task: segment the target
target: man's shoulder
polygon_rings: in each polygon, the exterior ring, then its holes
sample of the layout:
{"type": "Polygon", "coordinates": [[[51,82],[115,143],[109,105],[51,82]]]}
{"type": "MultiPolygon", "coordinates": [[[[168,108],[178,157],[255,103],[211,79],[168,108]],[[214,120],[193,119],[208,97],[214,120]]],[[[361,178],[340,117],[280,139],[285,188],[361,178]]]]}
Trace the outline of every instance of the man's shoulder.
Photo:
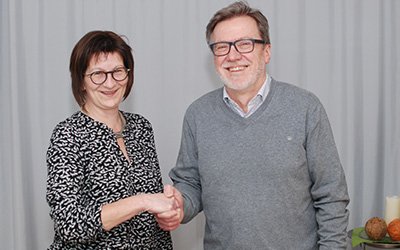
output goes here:
{"type": "Polygon", "coordinates": [[[311,91],[299,86],[287,82],[279,81],[272,79],[271,84],[271,90],[275,93],[281,96],[285,96],[291,99],[298,99],[303,101],[307,100],[313,102],[319,102],[319,100],[317,96],[313,93],[311,91]]]}
{"type": "Polygon", "coordinates": [[[223,92],[222,91],[223,88],[218,88],[203,95],[191,103],[188,109],[204,109],[211,108],[214,104],[215,106],[215,102],[219,100],[218,98],[223,98],[222,95],[223,92]]]}
{"type": "Polygon", "coordinates": [[[302,87],[296,85],[291,83],[272,79],[271,84],[271,88],[274,88],[282,90],[286,92],[291,92],[301,94],[306,94],[311,93],[311,92],[302,87]]]}
{"type": "Polygon", "coordinates": [[[223,89],[222,87],[217,89],[216,89],[209,92],[203,95],[194,101],[193,103],[201,103],[206,102],[206,103],[210,101],[210,100],[214,100],[219,97],[222,98],[223,89]]]}

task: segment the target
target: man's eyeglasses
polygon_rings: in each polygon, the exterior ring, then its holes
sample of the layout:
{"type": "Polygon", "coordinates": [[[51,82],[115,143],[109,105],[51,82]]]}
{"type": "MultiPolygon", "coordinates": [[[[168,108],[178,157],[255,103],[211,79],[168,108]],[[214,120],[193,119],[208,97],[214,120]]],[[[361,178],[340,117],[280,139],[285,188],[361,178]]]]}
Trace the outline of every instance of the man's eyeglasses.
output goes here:
{"type": "Polygon", "coordinates": [[[218,42],[209,44],[209,46],[215,56],[224,56],[230,53],[231,47],[234,46],[236,50],[240,53],[249,53],[253,51],[254,49],[254,44],[257,43],[262,44],[266,44],[266,41],[258,39],[242,39],[232,42],[218,42]]]}
{"type": "Polygon", "coordinates": [[[104,83],[107,79],[108,78],[108,74],[111,74],[112,78],[116,81],[121,81],[125,80],[128,76],[128,72],[131,70],[124,67],[120,67],[115,69],[114,70],[105,72],[106,71],[97,71],[87,74],[84,75],[87,76],[88,76],[94,84],[100,85],[104,83]]]}

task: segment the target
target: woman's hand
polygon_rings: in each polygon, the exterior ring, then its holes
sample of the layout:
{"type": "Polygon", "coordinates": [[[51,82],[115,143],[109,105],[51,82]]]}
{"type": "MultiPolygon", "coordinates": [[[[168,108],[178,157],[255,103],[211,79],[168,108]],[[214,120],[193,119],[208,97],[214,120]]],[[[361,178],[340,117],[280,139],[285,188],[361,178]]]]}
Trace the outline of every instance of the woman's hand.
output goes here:
{"type": "Polygon", "coordinates": [[[177,210],[178,205],[174,197],[170,197],[166,196],[162,193],[158,193],[154,194],[141,194],[122,199],[112,203],[106,204],[102,206],[101,217],[103,228],[107,231],[120,224],[145,211],[153,214],[166,213],[170,214],[170,216],[176,216],[177,210]]]}
{"type": "Polygon", "coordinates": [[[168,197],[162,193],[158,193],[154,194],[143,194],[144,198],[144,211],[155,214],[161,213],[169,211],[175,211],[177,208],[177,204],[175,201],[174,197],[168,197]]]}

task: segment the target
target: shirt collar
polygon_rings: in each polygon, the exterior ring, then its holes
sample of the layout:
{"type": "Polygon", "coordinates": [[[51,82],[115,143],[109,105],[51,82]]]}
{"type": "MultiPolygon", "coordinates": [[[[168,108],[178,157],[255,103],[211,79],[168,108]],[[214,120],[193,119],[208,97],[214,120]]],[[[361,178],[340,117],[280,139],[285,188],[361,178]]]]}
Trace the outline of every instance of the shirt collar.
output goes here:
{"type": "MultiPolygon", "coordinates": [[[[263,101],[264,101],[268,93],[270,88],[271,78],[267,73],[266,78],[266,80],[265,81],[257,93],[252,99],[254,99],[256,96],[260,96],[262,100],[263,101]]],[[[226,90],[226,88],[224,85],[223,90],[223,98],[225,102],[231,102],[233,101],[229,96],[226,90]]]]}

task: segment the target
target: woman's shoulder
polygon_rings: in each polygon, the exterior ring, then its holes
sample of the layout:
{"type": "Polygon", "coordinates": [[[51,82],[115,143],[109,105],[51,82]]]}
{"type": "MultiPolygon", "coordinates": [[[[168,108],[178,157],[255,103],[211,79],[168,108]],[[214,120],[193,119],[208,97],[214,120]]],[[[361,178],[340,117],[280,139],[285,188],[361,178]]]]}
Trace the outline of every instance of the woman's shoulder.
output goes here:
{"type": "Polygon", "coordinates": [[[69,142],[75,142],[77,138],[82,137],[78,135],[80,134],[84,123],[83,121],[82,123],[83,116],[82,118],[80,112],[75,113],[69,117],[59,122],[54,128],[51,135],[50,140],[51,143],[55,143],[60,142],[64,143],[69,142]]]}
{"type": "Polygon", "coordinates": [[[55,130],[60,129],[75,128],[79,127],[87,122],[86,120],[85,122],[85,117],[82,112],[78,111],[73,114],[65,119],[61,121],[55,126],[55,130]]]}
{"type": "Polygon", "coordinates": [[[147,118],[140,114],[134,113],[129,112],[121,111],[126,120],[127,125],[133,126],[137,128],[146,127],[150,127],[151,129],[151,123],[147,118]]]}

